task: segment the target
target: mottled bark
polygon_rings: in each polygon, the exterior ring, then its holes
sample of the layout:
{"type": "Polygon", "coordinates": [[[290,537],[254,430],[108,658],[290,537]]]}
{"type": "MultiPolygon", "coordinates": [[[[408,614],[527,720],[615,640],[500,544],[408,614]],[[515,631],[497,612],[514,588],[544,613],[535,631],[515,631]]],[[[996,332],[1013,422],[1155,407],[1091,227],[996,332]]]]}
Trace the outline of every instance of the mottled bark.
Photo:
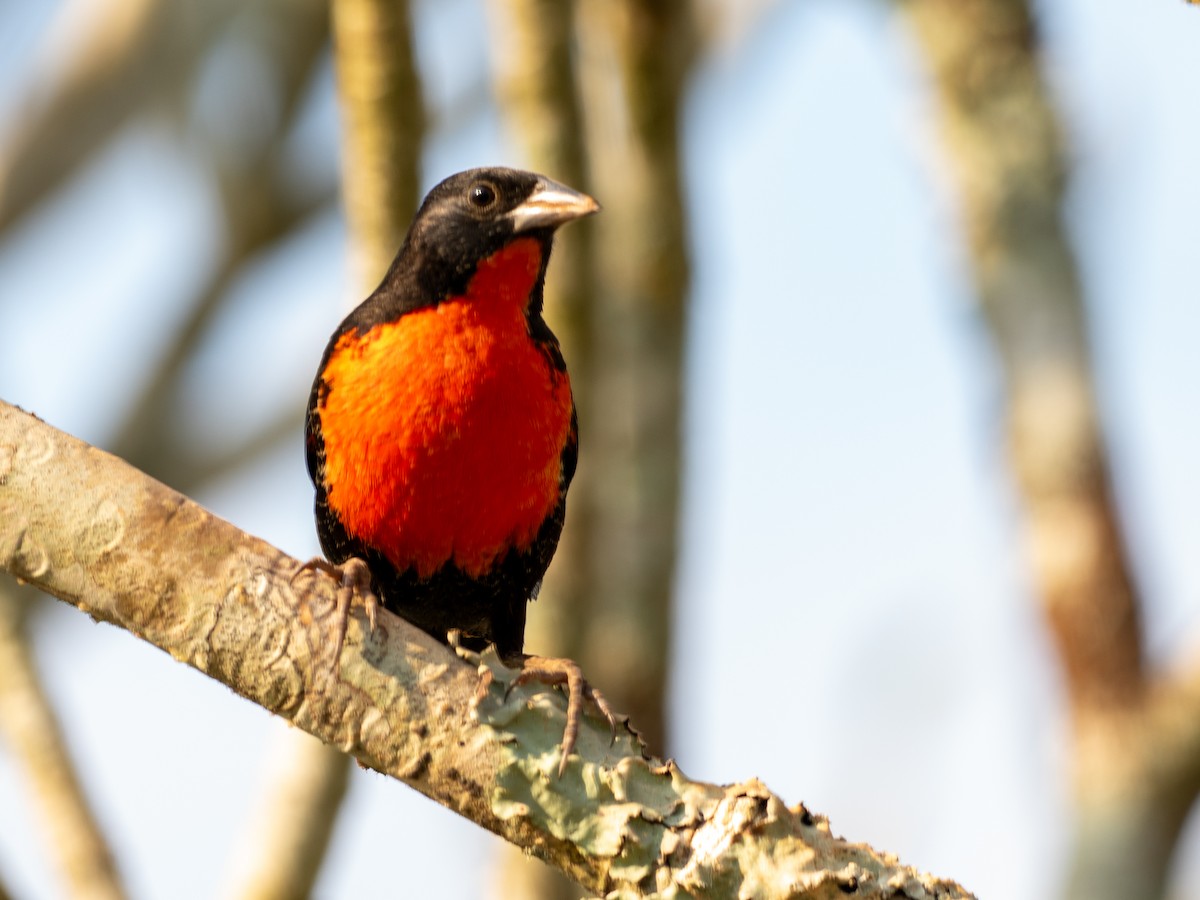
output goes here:
{"type": "Polygon", "coordinates": [[[126,629],[379,772],[391,775],[568,873],[587,889],[613,897],[665,896],[835,897],[851,891],[862,897],[969,897],[961,887],[900,867],[894,858],[832,836],[827,822],[800,806],[789,808],[757,781],[724,787],[689,781],[675,764],[649,759],[627,729],[611,744],[604,720],[589,715],[565,774],[555,777],[566,705],[560,694],[524,685],[505,698],[505,684],[516,674],[486,656],[497,683],[472,711],[479,673],[421,631],[385,611],[376,630],[367,633],[362,612],[355,610],[341,658],[331,658],[335,584],[323,574],[291,582],[300,562],[231,525],[117,459],[0,402],[0,567],[102,620],[126,629]]]}
{"type": "Polygon", "coordinates": [[[1188,714],[1189,681],[1149,674],[1144,661],[1140,603],[1115,501],[1090,356],[1086,306],[1062,211],[1070,170],[1061,130],[1041,69],[1037,25],[1025,0],[902,0],[899,4],[911,23],[936,88],[945,144],[958,190],[979,300],[1003,364],[1007,385],[1006,429],[1010,459],[1023,503],[1026,545],[1034,580],[1066,678],[1074,733],[1074,776],[1078,828],[1069,896],[1092,899],[1165,896],[1170,855],[1199,787],[1193,736],[1179,740],[1179,716],[1188,714]]]}

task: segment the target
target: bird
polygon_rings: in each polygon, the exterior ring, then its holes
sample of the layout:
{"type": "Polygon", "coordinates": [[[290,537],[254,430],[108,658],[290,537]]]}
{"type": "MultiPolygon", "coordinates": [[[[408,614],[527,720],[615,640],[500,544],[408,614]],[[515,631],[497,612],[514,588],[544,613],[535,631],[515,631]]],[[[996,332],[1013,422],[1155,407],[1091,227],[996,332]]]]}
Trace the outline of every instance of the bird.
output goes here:
{"type": "Polygon", "coordinates": [[[521,670],[512,685],[533,681],[568,686],[568,708],[559,768],[560,777],[576,741],[585,700],[594,700],[616,734],[616,717],[574,661],[524,653],[527,603],[536,596],[559,541],[578,454],[577,416],[564,356],[542,313],[544,284],[556,229],[600,210],[594,198],[537,173],[492,166],[459,172],[433,187],[420,205],[399,251],[378,287],[339,324],[323,353],[308,401],[305,434],[307,468],[314,486],[317,533],[325,558],[308,563],[339,578],[335,659],[340,657],[350,603],[359,597],[374,627],[378,603],[445,643],[478,650],[492,644],[502,661],[521,670]]]}

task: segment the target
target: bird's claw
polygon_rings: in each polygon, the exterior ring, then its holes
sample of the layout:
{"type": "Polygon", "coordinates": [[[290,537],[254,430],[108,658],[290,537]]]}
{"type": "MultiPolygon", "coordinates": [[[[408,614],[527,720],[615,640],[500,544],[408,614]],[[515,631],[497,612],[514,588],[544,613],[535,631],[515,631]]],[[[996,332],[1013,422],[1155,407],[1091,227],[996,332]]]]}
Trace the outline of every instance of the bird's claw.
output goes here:
{"type": "MultiPolygon", "coordinates": [[[[569,757],[576,745],[583,713],[584,700],[591,700],[609,723],[611,733],[610,746],[616,743],[618,731],[618,718],[601,692],[593,688],[586,680],[579,665],[570,659],[532,656],[526,656],[522,662],[520,672],[508,685],[505,692],[506,701],[513,688],[534,680],[547,685],[566,685],[568,698],[567,719],[561,745],[561,757],[557,772],[558,778],[563,775],[569,757]]],[[[490,668],[481,678],[478,700],[482,698],[492,680],[490,668]]]]}
{"type": "Polygon", "coordinates": [[[320,571],[336,579],[338,583],[335,605],[335,634],[333,662],[335,668],[340,658],[348,628],[349,613],[355,599],[364,607],[372,633],[377,626],[379,603],[378,599],[371,589],[371,574],[366,562],[359,557],[350,557],[339,566],[321,558],[313,558],[299,566],[290,579],[291,584],[304,572],[320,571]]]}

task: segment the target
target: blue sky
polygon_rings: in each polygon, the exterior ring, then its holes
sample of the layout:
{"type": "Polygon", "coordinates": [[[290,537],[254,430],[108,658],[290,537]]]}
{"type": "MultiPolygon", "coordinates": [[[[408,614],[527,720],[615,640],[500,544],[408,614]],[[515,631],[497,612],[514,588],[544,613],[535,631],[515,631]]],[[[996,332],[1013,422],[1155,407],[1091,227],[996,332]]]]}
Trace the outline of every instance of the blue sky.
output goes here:
{"type": "MultiPolygon", "coordinates": [[[[907,863],[958,879],[983,897],[1053,898],[1064,870],[1069,811],[1062,690],[1021,561],[1018,507],[1004,470],[998,372],[974,303],[917,53],[886,3],[779,2],[696,73],[683,127],[695,282],[690,343],[686,492],[671,711],[676,758],[690,775],[720,782],[758,776],[781,795],[829,815],[835,831],[898,853],[907,863]]],[[[1195,112],[1200,12],[1174,0],[1136,4],[1063,0],[1045,9],[1051,77],[1068,122],[1077,169],[1068,213],[1088,291],[1106,424],[1147,613],[1150,652],[1162,664],[1200,650],[1200,429],[1198,419],[1200,304],[1200,119],[1195,112]]],[[[9,340],[0,360],[0,396],[103,446],[128,392],[152,366],[189,290],[218,251],[213,196],[165,133],[146,123],[124,134],[47,210],[0,247],[0,303],[9,340]]],[[[178,872],[192,872],[195,898],[216,895],[284,725],[138,641],[62,606],[37,622],[37,652],[135,897],[179,896],[178,872]]],[[[237,299],[208,351],[197,361],[182,417],[237,397],[227,430],[195,440],[226,440],[285,404],[303,405],[315,362],[348,297],[343,222],[321,215],[236,285],[237,299]],[[267,319],[279,330],[270,347],[246,336],[267,319]]],[[[318,891],[323,898],[373,894],[402,874],[406,895],[481,897],[495,840],[399,785],[359,771],[318,891]]],[[[316,550],[299,436],[241,473],[208,487],[198,500],[302,558],[316,550]]],[[[459,64],[465,55],[485,66],[484,21],[470,0],[421,7],[421,61],[436,97],[456,96],[481,75],[459,64]]],[[[56,894],[12,764],[0,746],[0,811],[0,872],[19,897],[56,894]]],[[[425,183],[471,164],[521,161],[491,109],[430,139],[425,183]]],[[[318,91],[300,155],[318,169],[334,132],[331,88],[318,91]]],[[[1200,833],[1193,822],[1184,874],[1179,896],[1200,895],[1200,833]]],[[[0,34],[35,34],[35,27],[12,10],[0,11],[0,34]]],[[[29,60],[0,52],[0,76],[26,72],[29,60]]],[[[0,97],[0,129],[12,111],[11,98],[0,97]]]]}

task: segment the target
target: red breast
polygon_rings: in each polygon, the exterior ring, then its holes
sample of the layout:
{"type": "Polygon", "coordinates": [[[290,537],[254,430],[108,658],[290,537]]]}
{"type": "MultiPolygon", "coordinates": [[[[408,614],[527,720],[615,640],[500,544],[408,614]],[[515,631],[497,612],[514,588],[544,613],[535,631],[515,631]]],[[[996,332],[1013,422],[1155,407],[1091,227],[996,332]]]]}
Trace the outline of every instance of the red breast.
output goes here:
{"type": "Polygon", "coordinates": [[[413,567],[425,578],[450,560],[472,577],[485,573],[508,549],[526,550],[559,500],[562,450],[569,434],[573,402],[568,379],[530,337],[525,311],[542,263],[541,243],[529,237],[514,241],[481,262],[464,295],[404,315],[361,334],[353,331],[340,338],[322,374],[328,389],[319,410],[325,453],[324,476],[330,504],[349,534],[378,549],[400,571],[413,567]]]}

